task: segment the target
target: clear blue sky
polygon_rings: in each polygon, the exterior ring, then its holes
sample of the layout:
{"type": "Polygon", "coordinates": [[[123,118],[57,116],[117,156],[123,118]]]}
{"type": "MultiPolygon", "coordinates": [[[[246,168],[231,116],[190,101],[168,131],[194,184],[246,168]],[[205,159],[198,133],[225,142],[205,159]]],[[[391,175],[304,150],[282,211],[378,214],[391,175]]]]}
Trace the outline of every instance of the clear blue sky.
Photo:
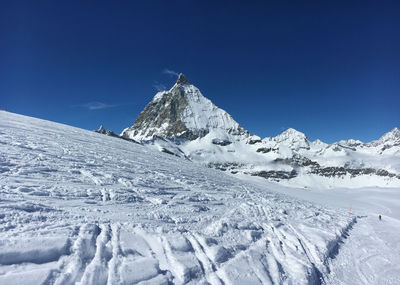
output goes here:
{"type": "Polygon", "coordinates": [[[0,107],[18,113],[42,118],[88,129],[95,129],[101,124],[117,132],[132,125],[139,113],[160,87],[170,88],[177,79],[164,70],[181,72],[218,106],[226,110],[246,129],[263,137],[276,135],[290,126],[303,132],[311,139],[319,138],[327,142],[350,138],[371,141],[400,124],[400,1],[189,1],[33,1],[3,0],[0,6],[0,107]]]}

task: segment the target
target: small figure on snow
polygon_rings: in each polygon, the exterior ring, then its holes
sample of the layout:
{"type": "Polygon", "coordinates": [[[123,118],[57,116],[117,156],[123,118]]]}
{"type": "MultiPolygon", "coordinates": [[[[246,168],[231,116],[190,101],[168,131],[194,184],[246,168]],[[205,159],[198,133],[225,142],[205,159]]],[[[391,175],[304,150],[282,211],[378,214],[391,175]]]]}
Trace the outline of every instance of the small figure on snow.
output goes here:
{"type": "Polygon", "coordinates": [[[380,214],[379,216],[379,220],[383,219],[382,218],[380,214]]]}

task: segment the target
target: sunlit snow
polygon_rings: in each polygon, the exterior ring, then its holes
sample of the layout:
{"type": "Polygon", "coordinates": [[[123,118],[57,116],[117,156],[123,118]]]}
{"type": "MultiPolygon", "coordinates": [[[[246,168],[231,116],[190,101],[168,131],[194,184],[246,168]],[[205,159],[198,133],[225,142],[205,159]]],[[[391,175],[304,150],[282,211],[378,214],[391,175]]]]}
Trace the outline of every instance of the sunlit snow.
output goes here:
{"type": "Polygon", "coordinates": [[[399,284],[400,238],[399,189],[392,188],[332,189],[286,187],[263,179],[240,175],[236,177],[151,148],[116,138],[51,122],[0,111],[0,284],[322,284],[399,284]],[[378,213],[383,215],[383,221],[377,219],[378,213]]]}

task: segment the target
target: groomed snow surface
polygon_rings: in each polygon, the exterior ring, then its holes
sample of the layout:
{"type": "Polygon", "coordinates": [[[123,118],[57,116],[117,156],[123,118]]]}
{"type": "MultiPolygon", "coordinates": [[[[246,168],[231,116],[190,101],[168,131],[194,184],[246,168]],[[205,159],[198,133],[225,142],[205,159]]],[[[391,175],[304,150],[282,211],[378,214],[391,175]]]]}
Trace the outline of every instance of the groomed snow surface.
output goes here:
{"type": "Polygon", "coordinates": [[[400,284],[400,230],[399,189],[347,189],[291,188],[250,177],[237,178],[220,171],[206,168],[198,164],[127,141],[51,122],[0,111],[0,284],[400,284]],[[378,212],[384,216],[382,222],[377,219],[378,212]],[[349,214],[349,203],[353,207],[349,214]]]}

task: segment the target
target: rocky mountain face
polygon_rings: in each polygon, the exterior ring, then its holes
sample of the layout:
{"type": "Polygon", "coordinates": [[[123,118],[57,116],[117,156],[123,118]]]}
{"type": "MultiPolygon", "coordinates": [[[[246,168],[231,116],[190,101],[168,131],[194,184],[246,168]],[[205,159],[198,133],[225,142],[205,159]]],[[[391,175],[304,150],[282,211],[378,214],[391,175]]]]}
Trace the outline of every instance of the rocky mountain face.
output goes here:
{"type": "Polygon", "coordinates": [[[153,99],[144,109],[139,115],[132,127],[126,129],[122,132],[121,136],[137,140],[148,140],[157,137],[163,138],[193,140],[206,135],[211,131],[217,129],[232,134],[236,134],[247,135],[247,131],[242,128],[228,113],[214,105],[211,101],[204,97],[196,87],[192,85],[184,75],[180,74],[176,83],[169,91],[163,91],[156,94],[153,99]]]}
{"type": "Polygon", "coordinates": [[[235,174],[239,173],[257,176],[277,181],[288,180],[293,181],[313,177],[333,179],[339,178],[344,179],[364,178],[374,185],[384,183],[389,180],[400,179],[400,131],[396,128],[382,136],[379,140],[367,143],[356,140],[344,140],[331,144],[327,144],[319,140],[311,141],[303,133],[291,128],[274,137],[261,138],[251,134],[240,126],[228,113],[214,105],[211,101],[204,97],[201,93],[184,75],[180,74],[176,83],[170,90],[157,93],[152,100],[144,109],[131,127],[125,129],[121,134],[121,138],[139,141],[144,145],[155,148],[163,152],[182,157],[208,166],[235,174]]]}

